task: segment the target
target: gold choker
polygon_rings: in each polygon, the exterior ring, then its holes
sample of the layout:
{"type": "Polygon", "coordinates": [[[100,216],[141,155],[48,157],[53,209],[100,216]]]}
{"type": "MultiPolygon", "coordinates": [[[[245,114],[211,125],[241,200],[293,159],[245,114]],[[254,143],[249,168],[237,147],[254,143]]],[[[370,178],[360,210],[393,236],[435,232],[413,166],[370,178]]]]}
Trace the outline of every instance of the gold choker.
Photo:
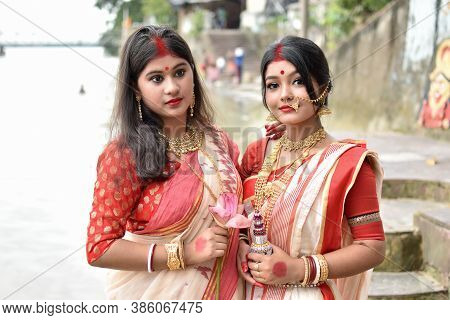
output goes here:
{"type": "Polygon", "coordinates": [[[164,133],[160,132],[158,133],[168,142],[168,147],[167,151],[172,152],[179,157],[184,154],[198,150],[203,146],[204,135],[202,131],[196,128],[188,127],[186,132],[180,137],[173,138],[167,137],[164,133]]]}
{"type": "Polygon", "coordinates": [[[288,137],[286,132],[280,139],[279,142],[281,148],[286,151],[296,151],[305,149],[309,148],[313,146],[318,142],[326,137],[326,132],[322,127],[315,131],[315,132],[304,139],[299,141],[293,141],[288,137]]]}

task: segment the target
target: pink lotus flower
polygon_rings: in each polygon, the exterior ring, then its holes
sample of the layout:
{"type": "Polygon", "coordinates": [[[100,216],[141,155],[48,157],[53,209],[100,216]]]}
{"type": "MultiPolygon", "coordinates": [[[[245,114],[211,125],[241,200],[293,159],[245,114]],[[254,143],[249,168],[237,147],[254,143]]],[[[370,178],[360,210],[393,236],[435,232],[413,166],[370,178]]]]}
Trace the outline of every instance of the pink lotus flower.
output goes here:
{"type": "Polygon", "coordinates": [[[251,224],[251,220],[242,215],[244,207],[243,205],[238,205],[238,198],[237,194],[233,193],[222,193],[217,201],[216,206],[210,206],[209,209],[218,224],[230,228],[248,228],[251,224]]]}

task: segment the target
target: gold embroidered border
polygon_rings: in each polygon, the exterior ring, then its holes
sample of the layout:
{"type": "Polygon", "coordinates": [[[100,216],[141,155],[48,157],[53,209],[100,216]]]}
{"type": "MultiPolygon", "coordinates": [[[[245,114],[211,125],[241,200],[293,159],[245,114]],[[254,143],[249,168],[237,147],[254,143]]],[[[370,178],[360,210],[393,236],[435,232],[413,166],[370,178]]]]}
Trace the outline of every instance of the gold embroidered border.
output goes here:
{"type": "Polygon", "coordinates": [[[348,219],[348,223],[350,227],[353,227],[361,225],[367,224],[378,221],[381,221],[380,213],[378,212],[374,212],[376,213],[372,213],[363,215],[348,219]]]}

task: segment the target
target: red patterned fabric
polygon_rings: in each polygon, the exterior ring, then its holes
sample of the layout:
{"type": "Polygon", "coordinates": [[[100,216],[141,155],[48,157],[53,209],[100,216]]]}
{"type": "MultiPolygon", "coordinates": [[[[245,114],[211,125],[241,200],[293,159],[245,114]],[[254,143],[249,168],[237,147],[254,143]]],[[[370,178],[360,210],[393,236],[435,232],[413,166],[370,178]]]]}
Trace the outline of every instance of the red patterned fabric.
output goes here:
{"type": "Polygon", "coordinates": [[[121,150],[116,142],[112,142],[107,146],[99,157],[97,165],[97,180],[95,184],[93,201],[88,228],[88,233],[86,249],[88,261],[92,262],[96,260],[108,250],[113,241],[123,237],[126,230],[137,234],[144,230],[153,213],[158,209],[164,189],[164,183],[158,181],[149,183],[144,188],[136,173],[134,160],[129,149],[121,150]]]}

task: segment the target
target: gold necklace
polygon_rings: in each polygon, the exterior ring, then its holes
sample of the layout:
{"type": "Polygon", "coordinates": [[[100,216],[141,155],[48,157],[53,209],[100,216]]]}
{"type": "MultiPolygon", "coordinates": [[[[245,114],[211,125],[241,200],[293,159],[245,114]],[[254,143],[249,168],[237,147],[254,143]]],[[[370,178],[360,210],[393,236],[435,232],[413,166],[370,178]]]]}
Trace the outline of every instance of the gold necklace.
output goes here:
{"type": "Polygon", "coordinates": [[[168,142],[168,147],[167,151],[172,152],[178,157],[181,157],[181,155],[198,150],[202,147],[203,143],[204,137],[203,131],[193,127],[188,126],[187,131],[180,137],[173,138],[167,137],[164,133],[160,132],[158,133],[168,142]]]}
{"type": "Polygon", "coordinates": [[[278,141],[271,153],[265,160],[259,173],[255,186],[255,211],[260,212],[265,199],[268,198],[269,202],[263,216],[266,232],[268,232],[271,216],[275,202],[287,186],[287,184],[303,161],[308,155],[310,149],[326,137],[326,133],[323,128],[321,128],[298,143],[302,143],[301,154],[284,172],[280,179],[269,184],[267,182],[269,176],[273,168],[273,166],[278,159],[279,154],[283,145],[283,141],[278,141]]]}
{"type": "Polygon", "coordinates": [[[304,139],[299,141],[294,141],[288,138],[287,133],[286,133],[281,137],[279,143],[280,143],[283,150],[290,151],[296,151],[301,150],[306,148],[313,143],[315,144],[315,142],[318,138],[322,139],[326,137],[326,133],[322,126],[321,128],[320,128],[316,131],[315,132],[304,139]]]}

